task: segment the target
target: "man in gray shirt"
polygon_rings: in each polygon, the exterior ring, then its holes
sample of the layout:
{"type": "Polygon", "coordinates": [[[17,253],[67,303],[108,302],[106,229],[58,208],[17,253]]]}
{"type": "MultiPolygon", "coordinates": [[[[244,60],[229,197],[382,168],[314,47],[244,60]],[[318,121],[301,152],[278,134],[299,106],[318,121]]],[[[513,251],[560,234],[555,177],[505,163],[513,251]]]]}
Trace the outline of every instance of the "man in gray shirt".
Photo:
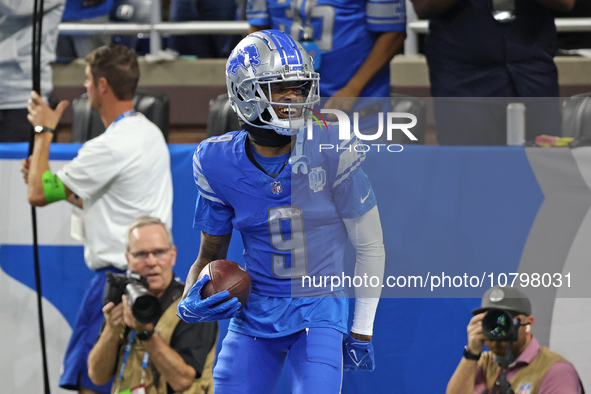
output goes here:
{"type": "MultiPolygon", "coordinates": [[[[27,102],[30,97],[32,86],[32,39],[34,0],[0,0],[0,142],[21,142],[29,140],[31,126],[27,119],[27,102]]],[[[55,51],[59,24],[63,13],[65,0],[45,0],[42,27],[41,65],[41,95],[45,97],[53,90],[51,62],[55,60],[55,51]]]]}

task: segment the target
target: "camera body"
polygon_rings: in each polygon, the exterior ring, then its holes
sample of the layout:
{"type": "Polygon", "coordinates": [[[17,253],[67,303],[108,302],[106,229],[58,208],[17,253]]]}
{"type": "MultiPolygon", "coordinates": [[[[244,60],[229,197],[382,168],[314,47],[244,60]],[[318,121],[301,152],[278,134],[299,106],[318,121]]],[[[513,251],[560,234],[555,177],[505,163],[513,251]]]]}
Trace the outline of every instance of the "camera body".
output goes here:
{"type": "Polygon", "coordinates": [[[514,318],[509,311],[503,309],[491,308],[485,314],[482,321],[482,326],[483,332],[486,338],[492,341],[507,341],[514,342],[518,340],[519,336],[519,328],[521,325],[521,320],[518,318],[514,318]]]}
{"type": "Polygon", "coordinates": [[[103,306],[112,301],[117,306],[122,300],[122,295],[125,294],[128,299],[128,303],[136,320],[143,324],[155,323],[160,318],[162,311],[158,298],[149,293],[149,284],[147,278],[134,271],[127,271],[127,274],[118,274],[110,272],[106,272],[106,280],[103,299],[103,306]]]}

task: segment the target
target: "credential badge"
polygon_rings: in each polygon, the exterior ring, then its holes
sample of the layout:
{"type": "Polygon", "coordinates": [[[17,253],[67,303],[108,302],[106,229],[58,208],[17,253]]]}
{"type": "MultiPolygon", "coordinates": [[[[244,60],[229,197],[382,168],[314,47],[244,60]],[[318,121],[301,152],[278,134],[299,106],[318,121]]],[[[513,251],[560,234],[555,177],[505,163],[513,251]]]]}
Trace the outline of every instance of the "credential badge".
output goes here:
{"type": "Polygon", "coordinates": [[[311,189],[315,192],[322,191],[324,186],[326,185],[326,171],[320,167],[314,167],[309,174],[309,185],[311,189]]]}
{"type": "Polygon", "coordinates": [[[525,383],[519,386],[518,394],[529,394],[531,393],[532,383],[525,383]]]}

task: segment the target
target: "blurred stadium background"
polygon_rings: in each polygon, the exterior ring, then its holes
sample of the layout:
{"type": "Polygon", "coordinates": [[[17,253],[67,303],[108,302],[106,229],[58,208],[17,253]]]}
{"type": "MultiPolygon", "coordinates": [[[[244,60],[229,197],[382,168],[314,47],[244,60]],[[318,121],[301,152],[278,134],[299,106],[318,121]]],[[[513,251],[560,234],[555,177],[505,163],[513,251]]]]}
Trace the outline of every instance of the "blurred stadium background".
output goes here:
{"type": "MultiPolygon", "coordinates": [[[[591,194],[591,148],[560,148],[544,154],[532,153],[531,148],[455,148],[411,147],[398,156],[368,160],[370,178],[374,184],[384,221],[389,267],[405,269],[425,261],[440,269],[448,264],[479,270],[534,272],[537,263],[556,268],[556,272],[574,272],[577,286],[588,286],[588,270],[591,194]]],[[[381,301],[375,332],[377,370],[372,374],[345,374],[342,393],[442,393],[461,356],[470,311],[481,302],[476,298],[395,298],[381,301]]],[[[0,262],[0,380],[3,392],[38,393],[43,390],[33,277],[29,207],[25,202],[26,189],[20,174],[20,158],[25,157],[26,144],[0,144],[0,262]]],[[[172,61],[149,62],[141,58],[140,89],[168,95],[170,102],[169,142],[171,146],[175,194],[173,232],[179,249],[176,273],[183,280],[198,251],[198,236],[190,229],[196,192],[191,179],[191,155],[197,143],[206,138],[209,102],[225,91],[225,59],[198,59],[182,57],[172,61]]],[[[82,292],[91,274],[83,264],[82,247],[69,236],[69,205],[55,204],[38,212],[46,326],[51,387],[54,394],[67,392],[57,388],[60,365],[82,292]]],[[[538,319],[533,331],[541,342],[573,361],[587,387],[591,387],[591,343],[585,330],[591,322],[590,294],[558,293],[553,294],[566,298],[534,300],[534,314],[538,319]]],[[[425,31],[426,21],[411,21],[404,55],[397,56],[390,65],[392,93],[429,98],[429,79],[425,57],[420,54],[421,32],[425,31]]],[[[591,91],[591,58],[580,56],[557,56],[561,98],[591,91]]],[[[54,93],[58,98],[72,100],[84,93],[84,60],[54,64],[54,93]]],[[[52,147],[52,167],[54,171],[75,155],[79,145],[63,145],[52,147]]],[[[56,135],[57,143],[72,141],[72,106],[68,107],[56,135]]],[[[563,22],[563,32],[591,32],[591,18],[563,22]]],[[[428,110],[426,145],[436,145],[432,113],[428,110]]],[[[229,258],[241,262],[240,237],[234,237],[229,258]]],[[[246,32],[246,22],[232,22],[233,32],[246,32]]],[[[282,379],[278,393],[288,393],[286,378],[282,379]]],[[[172,26],[161,24],[163,34],[172,26]]],[[[134,26],[149,36],[146,27],[134,26]]],[[[76,30],[64,24],[61,31],[76,30]]],[[[199,29],[199,22],[194,22],[190,29],[199,29]]]]}

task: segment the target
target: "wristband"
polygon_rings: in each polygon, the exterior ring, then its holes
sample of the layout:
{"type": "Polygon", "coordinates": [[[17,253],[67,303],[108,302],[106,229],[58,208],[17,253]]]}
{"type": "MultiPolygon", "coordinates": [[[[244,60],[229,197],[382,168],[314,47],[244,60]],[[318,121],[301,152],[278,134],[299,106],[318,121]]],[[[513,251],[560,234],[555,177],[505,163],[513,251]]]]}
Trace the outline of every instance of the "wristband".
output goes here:
{"type": "Polygon", "coordinates": [[[477,361],[480,359],[481,355],[481,353],[477,354],[477,355],[472,353],[469,349],[467,345],[466,347],[465,345],[463,353],[463,357],[469,360],[472,360],[477,361]]]}
{"type": "Polygon", "coordinates": [[[141,341],[146,341],[150,339],[153,335],[155,332],[155,330],[153,328],[152,330],[144,331],[140,331],[136,332],[136,337],[141,341]]]}
{"type": "Polygon", "coordinates": [[[48,170],[42,174],[42,183],[45,197],[48,203],[52,203],[58,201],[67,199],[64,183],[58,177],[48,170]]]}

